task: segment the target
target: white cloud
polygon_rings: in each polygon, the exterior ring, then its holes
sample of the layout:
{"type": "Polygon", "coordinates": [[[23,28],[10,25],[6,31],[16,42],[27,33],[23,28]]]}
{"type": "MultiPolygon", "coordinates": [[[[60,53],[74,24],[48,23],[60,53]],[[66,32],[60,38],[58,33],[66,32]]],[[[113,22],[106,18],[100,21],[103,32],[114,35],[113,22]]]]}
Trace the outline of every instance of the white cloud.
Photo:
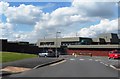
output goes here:
{"type": "Polygon", "coordinates": [[[26,40],[33,42],[33,41],[37,41],[38,38],[43,38],[44,36],[48,37],[47,36],[51,37],[55,36],[56,30],[65,31],[66,34],[62,34],[65,36],[73,36],[77,35],[74,33],[76,27],[77,28],[81,28],[82,23],[83,24],[86,24],[91,22],[94,23],[96,19],[101,21],[100,24],[89,26],[91,27],[87,27],[83,28],[78,32],[79,36],[92,36],[96,35],[100,33],[107,32],[113,32],[117,30],[117,24],[116,20],[111,21],[108,19],[114,16],[114,11],[112,7],[114,6],[114,3],[105,3],[87,2],[79,2],[73,1],[72,5],[69,7],[65,7],[59,8],[50,13],[44,13],[40,8],[36,6],[30,5],[21,4],[20,6],[16,7],[10,7],[8,3],[0,2],[0,6],[1,5],[7,6],[6,7],[4,11],[4,15],[5,15],[7,19],[7,23],[3,24],[2,22],[0,28],[0,29],[4,29],[2,28],[9,29],[14,27],[11,25],[18,24],[22,24],[33,25],[34,27],[35,28],[31,31],[33,32],[24,32],[26,31],[19,32],[15,32],[13,28],[11,31],[11,34],[4,32],[3,31],[3,35],[4,37],[6,33],[6,37],[12,40],[18,38],[18,40],[26,40]],[[51,35],[47,34],[50,33],[51,33],[51,35]],[[104,20],[100,20],[102,19],[104,19],[104,20]],[[107,8],[106,6],[107,4],[107,8]]]}
{"type": "Polygon", "coordinates": [[[27,25],[31,24],[35,24],[36,22],[36,21],[40,20],[43,13],[39,8],[32,5],[26,5],[22,4],[18,7],[8,7],[8,9],[4,12],[6,13],[4,13],[7,18],[7,22],[18,24],[29,24],[27,25]]]}
{"type": "Polygon", "coordinates": [[[7,2],[0,2],[0,15],[4,13],[7,9],[9,5],[7,2]]]}
{"type": "Polygon", "coordinates": [[[115,9],[113,7],[117,4],[113,2],[93,2],[95,1],[87,2],[81,2],[74,0],[72,4],[72,6],[76,8],[79,12],[83,12],[84,13],[83,16],[89,17],[93,17],[106,18],[110,18],[114,16],[115,14],[113,10],[115,9]],[[106,6],[107,4],[107,8],[106,6]]]}
{"type": "MultiPolygon", "coordinates": [[[[104,3],[88,2],[79,2],[73,1],[72,6],[68,7],[64,7],[60,8],[57,9],[50,14],[48,13],[49,14],[44,14],[42,20],[39,21],[35,26],[35,27],[34,31],[40,35],[41,36],[45,36],[47,35],[46,32],[50,33],[54,33],[53,34],[58,30],[68,30],[73,29],[71,32],[74,30],[75,29],[73,28],[79,27],[79,29],[81,24],[85,24],[89,22],[93,22],[97,19],[101,20],[101,19],[105,18],[109,18],[113,17],[114,13],[113,9],[111,8],[116,4],[112,3],[104,3]],[[73,26],[77,23],[79,24],[77,26],[73,26]],[[105,6],[107,5],[108,7],[105,6]]],[[[87,36],[85,35],[89,34],[89,36],[93,36],[92,35],[97,33],[93,32],[92,32],[93,34],[90,33],[89,29],[85,28],[80,31],[85,32],[86,32],[85,34],[83,33],[82,32],[81,36],[87,36]]],[[[76,34],[72,33],[71,34],[71,36],[76,34]]]]}
{"type": "Polygon", "coordinates": [[[56,29],[63,28],[63,29],[68,28],[70,28],[68,27],[75,23],[85,23],[93,21],[88,17],[82,17],[80,13],[78,13],[78,10],[73,7],[62,7],[64,8],[59,8],[54,11],[50,14],[48,13],[43,15],[42,21],[41,19],[38,23],[37,21],[37,24],[35,26],[35,31],[39,31],[45,29],[47,30],[48,28],[49,30],[52,29],[52,31],[56,31],[56,29]]]}
{"type": "Polygon", "coordinates": [[[8,29],[12,30],[13,27],[12,26],[10,23],[0,23],[0,29],[8,29]]]}
{"type": "Polygon", "coordinates": [[[13,31],[13,26],[9,23],[0,23],[0,38],[5,38],[9,39],[9,38],[11,35],[13,31]]]}
{"type": "MultiPolygon", "coordinates": [[[[81,37],[94,37],[98,35],[98,34],[105,33],[118,33],[118,19],[113,20],[111,21],[107,19],[102,19],[104,20],[101,20],[99,24],[90,26],[91,27],[88,27],[80,29],[81,30],[77,32],[77,35],[81,37]]],[[[76,33],[72,32],[72,33],[66,35],[63,37],[68,37],[75,36],[76,33]]]]}
{"type": "Polygon", "coordinates": [[[75,23],[79,22],[80,23],[85,23],[93,21],[97,18],[99,19],[102,18],[106,18],[113,17],[114,13],[113,9],[111,8],[116,4],[112,3],[103,3],[87,2],[79,2],[73,1],[72,6],[70,7],[65,7],[59,8],[54,11],[50,14],[46,14],[42,17],[45,19],[39,21],[35,26],[36,29],[39,30],[37,29],[47,28],[52,27],[50,28],[61,27],[67,27],[72,24],[75,23]],[[107,5],[108,7],[105,6],[107,5]],[[45,17],[47,18],[44,18],[45,17]]]}
{"type": "Polygon", "coordinates": [[[72,1],[81,2],[119,2],[119,0],[74,0],[72,1]]]}

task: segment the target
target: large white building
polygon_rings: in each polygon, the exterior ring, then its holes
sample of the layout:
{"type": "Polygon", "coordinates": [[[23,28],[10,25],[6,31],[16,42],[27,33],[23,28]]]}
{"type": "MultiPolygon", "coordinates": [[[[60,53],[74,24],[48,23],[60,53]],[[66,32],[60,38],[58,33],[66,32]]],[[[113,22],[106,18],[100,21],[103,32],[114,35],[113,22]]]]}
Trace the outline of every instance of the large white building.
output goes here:
{"type": "Polygon", "coordinates": [[[56,50],[56,49],[62,53],[72,54],[73,53],[92,53],[94,55],[106,56],[108,55],[108,51],[114,50],[115,49],[119,49],[119,45],[120,39],[118,38],[118,34],[112,33],[105,33],[107,34],[102,34],[96,37],[97,38],[93,38],[77,37],[61,38],[55,38],[43,39],[39,39],[37,42],[37,46],[42,49],[47,49],[45,50],[51,49],[56,50]]]}

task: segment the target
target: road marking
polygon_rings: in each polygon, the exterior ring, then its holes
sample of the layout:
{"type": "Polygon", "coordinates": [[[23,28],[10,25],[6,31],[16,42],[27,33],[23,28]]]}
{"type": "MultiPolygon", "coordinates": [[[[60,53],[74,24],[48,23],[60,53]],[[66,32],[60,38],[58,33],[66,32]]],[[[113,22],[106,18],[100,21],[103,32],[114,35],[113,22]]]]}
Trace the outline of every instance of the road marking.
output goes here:
{"type": "Polygon", "coordinates": [[[110,66],[108,64],[104,64],[106,66],[110,66]]]}
{"type": "Polygon", "coordinates": [[[78,59],[81,60],[85,60],[83,59],[78,59]]]}
{"type": "Polygon", "coordinates": [[[117,69],[115,66],[111,65],[109,66],[114,69],[116,69],[114,70],[120,70],[120,69],[117,69]]]}
{"type": "MultiPolygon", "coordinates": [[[[115,66],[106,64],[102,62],[99,62],[102,64],[106,66],[108,66],[116,70],[119,70],[120,72],[120,69],[116,68],[115,66]]],[[[112,61],[113,61],[113,60],[112,59],[112,61]]]]}
{"type": "Polygon", "coordinates": [[[102,62],[99,62],[102,64],[106,66],[110,66],[109,65],[102,62]]]}
{"type": "Polygon", "coordinates": [[[91,61],[94,59],[89,59],[91,61]]]}
{"type": "Polygon", "coordinates": [[[101,62],[99,63],[103,64],[105,63],[101,62]]]}
{"type": "Polygon", "coordinates": [[[96,60],[94,61],[98,61],[100,60],[96,60]]]}
{"type": "Polygon", "coordinates": [[[66,60],[63,60],[63,61],[56,63],[50,65],[48,66],[53,66],[66,62],[66,60]]]}
{"type": "Polygon", "coordinates": [[[120,60],[110,60],[108,61],[113,61],[118,62],[120,60]]]}
{"type": "Polygon", "coordinates": [[[73,58],[69,59],[72,60],[76,60],[73,58]]]}

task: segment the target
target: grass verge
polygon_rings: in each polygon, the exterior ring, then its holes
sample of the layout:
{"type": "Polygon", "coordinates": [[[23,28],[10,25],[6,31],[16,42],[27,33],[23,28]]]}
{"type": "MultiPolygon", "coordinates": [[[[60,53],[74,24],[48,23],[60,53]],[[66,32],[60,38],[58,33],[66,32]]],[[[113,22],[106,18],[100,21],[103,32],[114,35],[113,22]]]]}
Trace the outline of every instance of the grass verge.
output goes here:
{"type": "Polygon", "coordinates": [[[37,57],[37,55],[31,54],[20,53],[10,52],[0,52],[0,61],[1,63],[13,61],[19,60],[27,58],[30,58],[37,57]]]}

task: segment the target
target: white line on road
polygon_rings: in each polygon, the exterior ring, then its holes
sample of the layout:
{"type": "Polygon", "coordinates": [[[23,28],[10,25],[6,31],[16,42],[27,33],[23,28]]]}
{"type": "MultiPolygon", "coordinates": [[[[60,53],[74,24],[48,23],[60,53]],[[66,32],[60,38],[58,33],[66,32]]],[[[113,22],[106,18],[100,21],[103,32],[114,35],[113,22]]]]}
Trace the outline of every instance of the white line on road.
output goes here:
{"type": "Polygon", "coordinates": [[[76,60],[73,58],[69,59],[72,60],[76,60]]]}
{"type": "Polygon", "coordinates": [[[106,66],[110,66],[109,65],[102,62],[99,62],[102,64],[106,66]]]}
{"type": "Polygon", "coordinates": [[[91,61],[94,59],[89,59],[91,61]]]}
{"type": "Polygon", "coordinates": [[[110,66],[108,64],[104,64],[106,66],[110,66]]]}
{"type": "Polygon", "coordinates": [[[101,62],[99,63],[103,64],[105,63],[101,62]]]}
{"type": "Polygon", "coordinates": [[[118,60],[107,60],[110,61],[118,62],[118,60]]]}
{"type": "Polygon", "coordinates": [[[101,61],[99,60],[94,60],[97,61],[101,61]]]}
{"type": "Polygon", "coordinates": [[[63,61],[56,63],[50,65],[48,66],[53,66],[66,62],[66,60],[63,60],[63,61]]]}
{"type": "Polygon", "coordinates": [[[116,70],[120,70],[120,69],[116,68],[115,66],[106,64],[102,62],[99,62],[102,64],[106,66],[110,66],[112,68],[116,70]]]}
{"type": "Polygon", "coordinates": [[[81,60],[86,60],[84,59],[78,59],[81,60]]]}
{"type": "Polygon", "coordinates": [[[120,70],[120,69],[117,69],[115,66],[111,65],[109,66],[114,69],[116,69],[114,70],[120,70]]]}

